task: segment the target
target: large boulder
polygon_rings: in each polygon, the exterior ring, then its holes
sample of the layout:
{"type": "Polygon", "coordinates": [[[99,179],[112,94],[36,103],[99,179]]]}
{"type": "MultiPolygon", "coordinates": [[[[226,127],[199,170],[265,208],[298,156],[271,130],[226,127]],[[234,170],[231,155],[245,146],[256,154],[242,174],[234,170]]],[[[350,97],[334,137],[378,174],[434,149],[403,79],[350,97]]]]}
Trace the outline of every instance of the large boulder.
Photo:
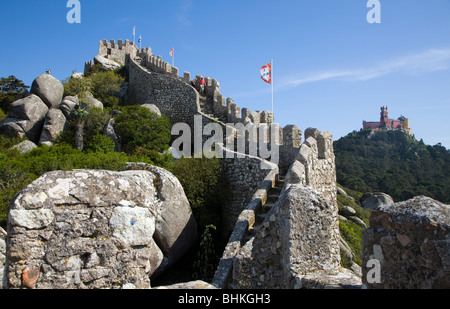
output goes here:
{"type": "Polygon", "coordinates": [[[63,96],[64,92],[64,88],[60,81],[55,78],[49,74],[44,74],[39,76],[33,81],[30,92],[40,97],[45,104],[50,108],[58,108],[63,96]]]}
{"type": "Polygon", "coordinates": [[[156,229],[154,237],[163,252],[168,258],[170,264],[181,257],[180,253],[186,252],[197,238],[197,224],[192,212],[191,208],[180,182],[176,177],[164,169],[147,164],[141,163],[130,163],[126,166],[129,171],[130,175],[134,175],[135,170],[148,170],[155,178],[154,184],[158,189],[158,198],[163,202],[158,205],[158,215],[156,219],[156,229]]]}
{"type": "Polygon", "coordinates": [[[86,98],[86,103],[81,105],[84,109],[85,107],[92,108],[98,108],[103,109],[104,107],[103,103],[95,98],[94,97],[93,95],[89,93],[86,98]]]}
{"type": "Polygon", "coordinates": [[[36,144],[28,140],[26,140],[12,147],[12,149],[16,149],[22,154],[29,152],[38,147],[36,144]]]}
{"type": "Polygon", "coordinates": [[[47,112],[48,112],[48,108],[38,96],[34,95],[30,95],[11,104],[7,118],[0,124],[0,133],[10,138],[17,137],[21,138],[26,137],[36,143],[38,142],[47,112]]]}
{"type": "Polygon", "coordinates": [[[367,193],[363,195],[360,199],[360,202],[363,208],[366,209],[374,210],[381,206],[385,205],[394,204],[394,199],[393,201],[392,197],[387,194],[380,192],[377,192],[373,193],[367,193]]]}
{"type": "Polygon", "coordinates": [[[50,109],[46,116],[39,142],[40,145],[45,145],[49,146],[53,145],[53,141],[55,140],[57,136],[69,127],[68,121],[63,113],[60,109],[50,109]]]}
{"type": "Polygon", "coordinates": [[[175,177],[164,171],[154,173],[144,170],[134,170],[119,172],[96,170],[75,170],[70,172],[56,171],[45,174],[19,193],[11,202],[8,214],[7,266],[7,288],[36,288],[40,289],[67,288],[123,288],[132,286],[138,288],[150,288],[150,277],[182,256],[189,247],[194,243],[196,234],[196,224],[182,188],[178,185],[175,177]],[[167,236],[160,233],[167,231],[161,225],[170,230],[167,236]],[[184,243],[178,244],[175,238],[184,243]],[[170,211],[172,216],[165,215],[170,211]]]}
{"type": "Polygon", "coordinates": [[[370,228],[363,231],[362,252],[362,261],[363,281],[368,288],[403,289],[450,289],[450,206],[424,196],[419,196],[409,200],[393,204],[383,205],[373,211],[370,220],[370,228]]]}
{"type": "Polygon", "coordinates": [[[159,116],[161,116],[162,115],[158,107],[154,104],[145,104],[141,105],[141,106],[146,108],[150,110],[151,112],[155,113],[159,116]]]}
{"type": "Polygon", "coordinates": [[[120,68],[121,66],[120,64],[110,59],[98,55],[94,57],[94,63],[97,64],[101,64],[102,66],[102,68],[100,68],[104,71],[114,70],[120,68]]]}
{"type": "Polygon", "coordinates": [[[62,101],[59,108],[61,108],[60,109],[66,117],[68,119],[70,119],[70,114],[74,107],[75,107],[79,104],[79,100],[77,96],[66,96],[62,101]]]}

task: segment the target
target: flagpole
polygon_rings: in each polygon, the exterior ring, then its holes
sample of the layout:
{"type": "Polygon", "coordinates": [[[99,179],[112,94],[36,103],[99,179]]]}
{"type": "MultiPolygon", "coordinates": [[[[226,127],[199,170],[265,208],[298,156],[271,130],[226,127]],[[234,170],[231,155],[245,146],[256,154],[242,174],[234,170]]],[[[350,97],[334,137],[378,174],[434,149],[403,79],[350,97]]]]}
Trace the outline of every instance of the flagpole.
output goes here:
{"type": "Polygon", "coordinates": [[[173,47],[172,51],[173,50],[172,62],[172,66],[174,66],[175,61],[174,63],[175,55],[175,50],[173,47]]]}
{"type": "Polygon", "coordinates": [[[274,78],[273,69],[273,59],[271,59],[271,96],[272,110],[272,114],[273,120],[272,118],[272,123],[274,123],[274,117],[275,119],[274,112],[274,88],[273,83],[274,85],[274,81],[273,76],[274,78]]]}

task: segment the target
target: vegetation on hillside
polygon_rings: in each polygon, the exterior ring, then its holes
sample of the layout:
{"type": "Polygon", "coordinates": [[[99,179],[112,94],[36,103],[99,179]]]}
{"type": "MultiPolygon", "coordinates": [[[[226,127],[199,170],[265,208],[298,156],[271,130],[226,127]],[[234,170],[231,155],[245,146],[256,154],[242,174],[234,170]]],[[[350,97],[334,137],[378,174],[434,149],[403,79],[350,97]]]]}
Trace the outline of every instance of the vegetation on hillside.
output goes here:
{"type": "Polygon", "coordinates": [[[450,203],[450,152],[446,148],[439,144],[432,146],[426,145],[401,131],[383,131],[373,132],[369,130],[363,130],[359,132],[353,132],[335,142],[334,147],[336,157],[337,179],[339,184],[360,192],[374,192],[379,191],[389,194],[396,201],[403,201],[418,195],[425,195],[445,203],[450,203]]]}
{"type": "Polygon", "coordinates": [[[118,99],[119,90],[126,78],[123,67],[114,71],[107,71],[105,72],[101,70],[101,65],[97,64],[88,72],[84,78],[71,78],[69,77],[63,81],[64,89],[64,96],[77,96],[81,102],[85,102],[86,97],[90,93],[98,100],[102,102],[105,108],[110,109],[119,109],[119,97],[118,99]]]}

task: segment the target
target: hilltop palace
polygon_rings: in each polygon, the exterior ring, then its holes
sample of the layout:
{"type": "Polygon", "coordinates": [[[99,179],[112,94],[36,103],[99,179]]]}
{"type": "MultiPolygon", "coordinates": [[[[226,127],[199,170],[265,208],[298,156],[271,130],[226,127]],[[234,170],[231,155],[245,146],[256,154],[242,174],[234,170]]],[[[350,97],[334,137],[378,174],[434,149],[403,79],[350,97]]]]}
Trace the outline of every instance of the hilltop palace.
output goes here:
{"type": "Polygon", "coordinates": [[[412,135],[412,130],[409,125],[409,119],[404,117],[405,116],[400,116],[397,120],[389,119],[388,114],[388,107],[381,106],[380,121],[378,122],[369,122],[363,121],[363,129],[378,130],[404,130],[407,134],[412,135]]]}

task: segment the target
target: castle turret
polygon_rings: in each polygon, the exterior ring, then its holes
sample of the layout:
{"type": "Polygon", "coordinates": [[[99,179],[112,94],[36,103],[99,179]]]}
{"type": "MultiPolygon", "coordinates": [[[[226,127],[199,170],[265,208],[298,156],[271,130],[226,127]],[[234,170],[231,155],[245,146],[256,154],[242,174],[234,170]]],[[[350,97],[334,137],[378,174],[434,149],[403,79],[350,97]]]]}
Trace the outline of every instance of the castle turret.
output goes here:
{"type": "Polygon", "coordinates": [[[388,110],[387,106],[383,106],[382,108],[381,106],[380,122],[380,126],[383,127],[387,127],[389,122],[388,114],[388,110]]]}

